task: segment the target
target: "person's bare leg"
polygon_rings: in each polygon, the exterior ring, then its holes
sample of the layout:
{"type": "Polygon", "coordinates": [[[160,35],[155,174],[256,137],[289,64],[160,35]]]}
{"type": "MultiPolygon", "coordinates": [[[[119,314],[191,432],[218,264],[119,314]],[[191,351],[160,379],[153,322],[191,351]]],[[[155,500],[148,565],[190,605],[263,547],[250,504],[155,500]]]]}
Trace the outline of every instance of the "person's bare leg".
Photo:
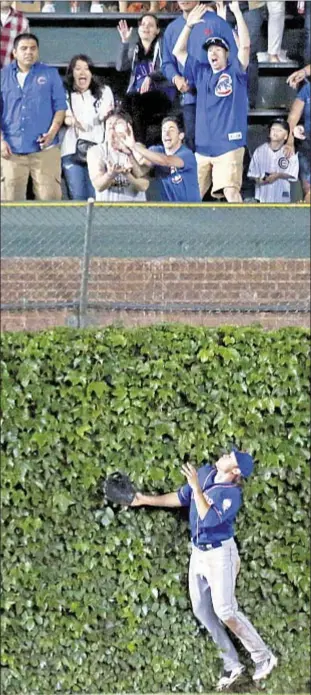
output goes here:
{"type": "Polygon", "coordinates": [[[228,203],[242,203],[243,201],[239,190],[235,188],[231,187],[227,187],[225,188],[224,189],[224,195],[228,203]]]}

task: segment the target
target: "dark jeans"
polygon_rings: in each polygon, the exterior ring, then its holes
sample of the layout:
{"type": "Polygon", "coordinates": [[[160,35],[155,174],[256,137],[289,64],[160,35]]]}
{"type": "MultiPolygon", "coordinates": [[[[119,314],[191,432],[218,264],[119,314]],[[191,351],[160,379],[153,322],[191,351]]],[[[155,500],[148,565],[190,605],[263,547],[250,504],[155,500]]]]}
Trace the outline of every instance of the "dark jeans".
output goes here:
{"type": "Polygon", "coordinates": [[[196,110],[196,104],[187,104],[183,106],[183,115],[185,134],[185,144],[195,153],[195,132],[196,110]]]}
{"type": "Polygon", "coordinates": [[[69,198],[73,200],[79,200],[81,201],[86,200],[90,197],[95,198],[95,191],[90,179],[87,165],[77,164],[74,160],[74,155],[67,155],[62,157],[62,167],[64,176],[68,190],[69,198]]]}
{"type": "MultiPolygon", "coordinates": [[[[258,84],[259,80],[257,52],[259,52],[261,43],[261,34],[262,26],[266,16],[266,11],[264,6],[259,8],[245,11],[243,12],[243,16],[248,28],[250,36],[250,42],[251,46],[250,51],[250,61],[248,71],[248,93],[249,105],[251,109],[256,108],[256,103],[258,91],[258,84]]],[[[233,27],[235,26],[229,14],[228,20],[233,27]]]]}

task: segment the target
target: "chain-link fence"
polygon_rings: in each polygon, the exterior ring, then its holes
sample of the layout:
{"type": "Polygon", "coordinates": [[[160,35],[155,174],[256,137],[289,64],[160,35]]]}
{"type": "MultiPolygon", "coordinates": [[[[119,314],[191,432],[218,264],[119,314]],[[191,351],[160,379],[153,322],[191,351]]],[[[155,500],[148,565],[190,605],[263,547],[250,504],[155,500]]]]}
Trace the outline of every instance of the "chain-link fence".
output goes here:
{"type": "Polygon", "coordinates": [[[224,314],[244,316],[250,314],[287,315],[286,323],[305,323],[310,306],[309,291],[309,208],[303,205],[282,206],[174,205],[165,204],[119,205],[73,203],[51,204],[3,204],[1,217],[2,237],[2,290],[1,294],[2,324],[4,328],[31,326],[30,316],[35,317],[35,327],[63,324],[84,326],[90,324],[124,319],[135,314],[134,323],[147,314],[174,320],[182,314],[216,315],[224,314]]]}

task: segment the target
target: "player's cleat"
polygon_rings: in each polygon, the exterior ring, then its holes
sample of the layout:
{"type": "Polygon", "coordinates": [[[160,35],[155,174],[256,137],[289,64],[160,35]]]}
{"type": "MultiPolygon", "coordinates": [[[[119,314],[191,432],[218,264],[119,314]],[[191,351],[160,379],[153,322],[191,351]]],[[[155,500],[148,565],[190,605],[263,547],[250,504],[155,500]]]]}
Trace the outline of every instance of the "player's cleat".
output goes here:
{"type": "Polygon", "coordinates": [[[267,677],[273,669],[273,668],[277,666],[278,660],[271,652],[268,658],[260,662],[256,665],[256,669],[253,678],[254,681],[258,681],[267,677]]]}
{"type": "Polygon", "coordinates": [[[244,665],[240,665],[229,671],[225,671],[218,682],[216,688],[217,691],[221,691],[231,686],[242,674],[245,669],[244,665]]]}

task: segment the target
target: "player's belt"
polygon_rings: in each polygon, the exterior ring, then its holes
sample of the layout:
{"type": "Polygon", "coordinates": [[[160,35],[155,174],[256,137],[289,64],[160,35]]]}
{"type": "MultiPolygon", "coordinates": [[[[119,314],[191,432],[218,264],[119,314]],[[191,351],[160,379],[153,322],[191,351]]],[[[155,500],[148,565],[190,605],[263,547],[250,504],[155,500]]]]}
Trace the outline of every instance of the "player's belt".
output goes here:
{"type": "Polygon", "coordinates": [[[222,546],[222,542],[220,541],[216,541],[210,544],[195,544],[195,547],[203,551],[208,551],[212,549],[217,548],[222,546]]]}

